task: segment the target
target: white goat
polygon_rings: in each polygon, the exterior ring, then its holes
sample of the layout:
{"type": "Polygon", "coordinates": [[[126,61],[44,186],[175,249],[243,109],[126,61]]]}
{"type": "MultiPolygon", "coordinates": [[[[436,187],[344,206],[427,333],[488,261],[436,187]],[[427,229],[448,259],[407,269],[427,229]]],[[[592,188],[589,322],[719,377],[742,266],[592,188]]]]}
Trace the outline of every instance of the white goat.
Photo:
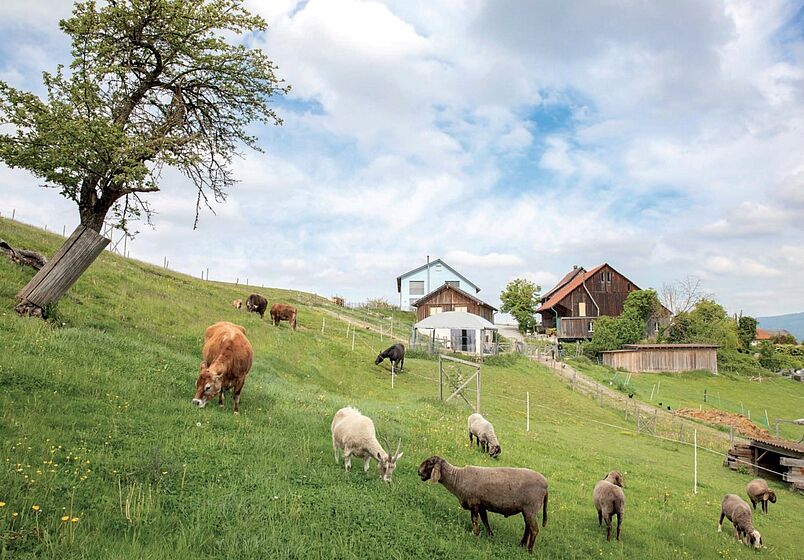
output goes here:
{"type": "Polygon", "coordinates": [[[362,457],[364,461],[364,472],[368,471],[371,459],[377,460],[380,477],[386,482],[390,482],[397,461],[404,454],[400,451],[401,441],[400,439],[395,453],[391,456],[389,445],[387,452],[377,441],[374,424],[371,419],[365,416],[358,410],[352,407],[346,407],[339,410],[335,415],[331,424],[332,439],[336,462],[340,464],[339,449],[343,451],[345,470],[349,471],[351,467],[351,456],[362,457]]]}

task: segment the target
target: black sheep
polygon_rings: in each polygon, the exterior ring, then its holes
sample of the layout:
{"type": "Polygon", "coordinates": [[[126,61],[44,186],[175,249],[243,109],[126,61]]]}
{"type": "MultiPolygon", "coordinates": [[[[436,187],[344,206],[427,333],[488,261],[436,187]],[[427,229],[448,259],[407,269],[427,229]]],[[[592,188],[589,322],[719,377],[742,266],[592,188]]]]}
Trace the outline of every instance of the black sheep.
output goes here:
{"type": "Polygon", "coordinates": [[[391,361],[391,366],[392,372],[401,371],[404,363],[405,349],[404,345],[400,343],[397,343],[384,351],[378,355],[375,361],[375,365],[379,365],[381,363],[387,358],[391,361]]]}

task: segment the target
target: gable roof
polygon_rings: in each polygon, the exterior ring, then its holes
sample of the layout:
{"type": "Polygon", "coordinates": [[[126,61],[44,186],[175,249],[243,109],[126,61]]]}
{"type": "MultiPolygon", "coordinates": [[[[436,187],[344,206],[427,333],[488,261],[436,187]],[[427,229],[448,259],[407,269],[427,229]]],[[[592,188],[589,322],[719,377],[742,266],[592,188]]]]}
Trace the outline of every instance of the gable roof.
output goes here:
{"type": "MultiPolygon", "coordinates": [[[[578,268],[581,272],[573,276],[572,279],[557,290],[555,288],[548,292],[549,297],[543,301],[540,307],[534,313],[541,313],[553,308],[557,304],[573,291],[582,285],[585,279],[593,277],[595,274],[608,265],[604,263],[587,272],[583,268],[578,268]]],[[[638,289],[635,284],[634,286],[637,290],[638,289]]]]}
{"type": "Polygon", "coordinates": [[[435,329],[442,328],[499,330],[496,326],[480,316],[466,312],[452,311],[449,312],[439,313],[430,316],[414,324],[414,328],[419,329],[435,329]]]}
{"type": "Polygon", "coordinates": [[[446,290],[452,290],[462,295],[478,304],[489,308],[496,312],[496,308],[459,288],[457,288],[446,283],[443,284],[443,285],[418,299],[413,306],[417,307],[426,300],[433,297],[439,293],[446,290]]]}
{"type": "Polygon", "coordinates": [[[566,274],[552,289],[545,293],[541,297],[542,301],[546,301],[549,296],[564,286],[575,277],[578,273],[586,272],[583,267],[574,267],[571,271],[566,274]]]}
{"type": "MultiPolygon", "coordinates": [[[[429,266],[431,267],[437,264],[440,264],[449,270],[466,283],[475,288],[476,293],[480,291],[480,288],[475,284],[439,258],[434,260],[430,261],[429,266]]],[[[398,293],[401,292],[401,285],[402,279],[427,269],[428,265],[427,263],[421,266],[404,273],[396,278],[397,284],[397,289],[398,293]]]]}
{"type": "Polygon", "coordinates": [[[756,335],[754,339],[759,341],[764,340],[771,340],[773,336],[772,332],[765,329],[757,328],[756,331],[756,335]]]}

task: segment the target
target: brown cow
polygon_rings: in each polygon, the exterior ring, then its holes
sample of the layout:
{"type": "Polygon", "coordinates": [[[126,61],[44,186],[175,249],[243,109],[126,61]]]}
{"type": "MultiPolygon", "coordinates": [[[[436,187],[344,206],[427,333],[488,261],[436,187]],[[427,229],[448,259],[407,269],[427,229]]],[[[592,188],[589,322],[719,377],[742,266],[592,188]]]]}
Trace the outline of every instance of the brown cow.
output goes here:
{"type": "Polygon", "coordinates": [[[297,310],[294,306],[283,304],[274,304],[271,308],[270,315],[274,325],[278,326],[281,320],[285,320],[289,322],[291,328],[295,331],[297,322],[296,323],[297,310]]]}
{"type": "Polygon", "coordinates": [[[219,394],[219,404],[222,408],[224,401],[224,391],[229,390],[233,391],[234,415],[239,414],[239,405],[240,395],[247,375],[252,365],[253,355],[252,345],[247,338],[243,327],[229,322],[218,322],[206,329],[203,356],[204,360],[200,365],[200,371],[196,384],[196,391],[192,402],[202,409],[210,399],[219,394]]]}
{"type": "Polygon", "coordinates": [[[265,310],[266,310],[268,303],[267,299],[262,296],[258,294],[251,294],[248,298],[246,303],[246,307],[249,312],[254,312],[259,313],[261,318],[263,318],[265,310]]]}
{"type": "Polygon", "coordinates": [[[233,307],[234,307],[237,309],[241,309],[242,307],[242,300],[240,299],[235,299],[232,303],[233,307]]]}

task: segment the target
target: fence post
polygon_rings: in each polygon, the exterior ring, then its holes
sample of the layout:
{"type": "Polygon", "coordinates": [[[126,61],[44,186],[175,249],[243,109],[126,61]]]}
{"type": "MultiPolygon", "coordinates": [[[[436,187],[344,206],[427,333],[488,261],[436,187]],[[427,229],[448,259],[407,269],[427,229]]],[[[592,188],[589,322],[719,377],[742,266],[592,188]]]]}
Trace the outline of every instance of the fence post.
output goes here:
{"type": "Polygon", "coordinates": [[[480,414],[481,387],[481,370],[479,365],[477,370],[476,385],[476,412],[480,414]]]}
{"type": "Polygon", "coordinates": [[[734,424],[730,425],[730,436],[729,434],[730,449],[735,447],[734,446],[734,424]]]}
{"type": "Polygon", "coordinates": [[[766,408],[765,410],[766,424],[767,424],[769,431],[770,429],[770,424],[768,415],[767,410],[766,408]]]}
{"type": "Polygon", "coordinates": [[[439,354],[438,361],[438,374],[439,378],[438,387],[438,392],[439,400],[443,401],[443,380],[442,359],[441,354],[439,354]]]}
{"type": "Polygon", "coordinates": [[[354,351],[355,343],[355,330],[353,327],[352,332],[352,344],[351,348],[353,352],[354,351]]]}
{"type": "Polygon", "coordinates": [[[777,418],[775,424],[775,429],[776,437],[779,438],[779,422],[777,418]]]}
{"type": "Polygon", "coordinates": [[[655,435],[657,434],[656,430],[657,426],[657,418],[658,410],[654,410],[653,432],[654,436],[655,435]]]}
{"type": "Polygon", "coordinates": [[[651,402],[653,401],[654,393],[656,386],[656,384],[653,384],[651,394],[649,401],[651,402]]]}
{"type": "Polygon", "coordinates": [[[697,494],[698,470],[698,462],[697,439],[697,428],[694,431],[694,494],[697,494]]]}
{"type": "Polygon", "coordinates": [[[526,432],[529,432],[530,428],[530,411],[529,392],[526,392],[526,432]]]}
{"type": "Polygon", "coordinates": [[[325,331],[325,324],[326,318],[324,317],[322,317],[322,323],[321,334],[323,335],[325,331]]]}
{"type": "Polygon", "coordinates": [[[395,371],[394,363],[392,360],[391,365],[391,388],[394,389],[395,371]]]}
{"type": "Polygon", "coordinates": [[[637,433],[640,433],[640,410],[639,405],[635,406],[635,413],[636,425],[637,433]]]}

